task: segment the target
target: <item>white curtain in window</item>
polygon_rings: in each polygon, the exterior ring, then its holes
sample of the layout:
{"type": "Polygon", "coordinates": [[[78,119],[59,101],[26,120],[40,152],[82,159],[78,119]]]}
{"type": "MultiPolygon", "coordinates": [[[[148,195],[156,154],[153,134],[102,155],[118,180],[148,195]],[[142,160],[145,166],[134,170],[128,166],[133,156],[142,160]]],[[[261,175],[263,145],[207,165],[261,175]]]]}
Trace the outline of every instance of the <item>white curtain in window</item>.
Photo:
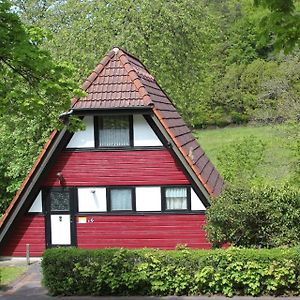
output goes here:
{"type": "Polygon", "coordinates": [[[111,192],[110,197],[111,195],[111,210],[132,210],[132,193],[131,189],[112,189],[111,192]]]}
{"type": "Polygon", "coordinates": [[[166,209],[187,209],[187,189],[185,188],[166,188],[166,195],[165,193],[166,199],[166,209]]]}
{"type": "Polygon", "coordinates": [[[103,127],[104,128],[100,129],[99,144],[101,146],[115,147],[122,146],[128,146],[130,145],[129,136],[129,120],[128,116],[112,116],[108,117],[103,117],[103,127]]]}

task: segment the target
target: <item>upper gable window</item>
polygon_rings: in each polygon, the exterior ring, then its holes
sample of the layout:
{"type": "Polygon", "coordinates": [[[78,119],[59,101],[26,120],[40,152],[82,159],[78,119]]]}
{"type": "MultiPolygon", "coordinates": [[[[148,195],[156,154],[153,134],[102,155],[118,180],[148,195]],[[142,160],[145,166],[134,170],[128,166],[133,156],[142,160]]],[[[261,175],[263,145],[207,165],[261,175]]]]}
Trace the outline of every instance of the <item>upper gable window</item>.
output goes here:
{"type": "Polygon", "coordinates": [[[98,130],[96,139],[98,139],[97,147],[125,147],[132,146],[133,142],[132,141],[132,116],[124,116],[104,116],[98,117],[98,130]]]}

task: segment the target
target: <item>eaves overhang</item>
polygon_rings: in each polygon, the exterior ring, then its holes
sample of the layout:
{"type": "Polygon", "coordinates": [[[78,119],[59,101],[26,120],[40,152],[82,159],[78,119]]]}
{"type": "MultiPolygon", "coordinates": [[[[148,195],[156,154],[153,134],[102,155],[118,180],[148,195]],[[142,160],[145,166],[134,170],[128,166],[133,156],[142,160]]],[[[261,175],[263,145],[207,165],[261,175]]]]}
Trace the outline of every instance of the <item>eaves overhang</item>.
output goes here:
{"type": "Polygon", "coordinates": [[[86,109],[72,109],[72,115],[82,116],[87,115],[105,115],[111,114],[109,115],[118,114],[151,114],[152,112],[152,108],[153,107],[150,106],[146,107],[132,107],[128,108],[124,107],[116,108],[109,108],[101,109],[97,108],[93,109],[92,108],[86,109]]]}

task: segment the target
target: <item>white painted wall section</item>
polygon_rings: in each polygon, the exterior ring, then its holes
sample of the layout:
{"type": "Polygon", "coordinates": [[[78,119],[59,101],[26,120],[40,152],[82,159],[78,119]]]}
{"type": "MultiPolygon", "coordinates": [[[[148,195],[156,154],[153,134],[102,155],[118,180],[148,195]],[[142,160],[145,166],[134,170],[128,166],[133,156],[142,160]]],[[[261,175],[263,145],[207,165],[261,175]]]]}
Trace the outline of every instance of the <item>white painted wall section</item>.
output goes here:
{"type": "Polygon", "coordinates": [[[161,211],[161,188],[159,187],[136,187],[136,210],[139,211],[161,211]]]}
{"type": "Polygon", "coordinates": [[[83,118],[83,121],[86,126],[85,130],[75,132],[72,137],[67,146],[67,148],[84,148],[95,147],[94,136],[94,127],[93,116],[87,116],[83,118]]]}
{"type": "Polygon", "coordinates": [[[70,219],[70,215],[51,215],[51,243],[55,245],[70,245],[71,243],[71,236],[70,219]]]}
{"type": "Polygon", "coordinates": [[[34,201],[28,212],[31,213],[42,213],[42,192],[40,191],[34,201]]]}
{"type": "Polygon", "coordinates": [[[206,209],[202,202],[197,195],[193,189],[192,187],[191,189],[191,210],[206,210],[206,209]]]}
{"type": "Polygon", "coordinates": [[[78,188],[78,211],[81,212],[104,212],[107,210],[106,199],[106,188],[96,188],[90,187],[92,188],[78,188]]]}
{"type": "Polygon", "coordinates": [[[144,115],[133,115],[133,122],[134,142],[134,146],[162,146],[161,142],[157,136],[143,116],[144,115]]]}

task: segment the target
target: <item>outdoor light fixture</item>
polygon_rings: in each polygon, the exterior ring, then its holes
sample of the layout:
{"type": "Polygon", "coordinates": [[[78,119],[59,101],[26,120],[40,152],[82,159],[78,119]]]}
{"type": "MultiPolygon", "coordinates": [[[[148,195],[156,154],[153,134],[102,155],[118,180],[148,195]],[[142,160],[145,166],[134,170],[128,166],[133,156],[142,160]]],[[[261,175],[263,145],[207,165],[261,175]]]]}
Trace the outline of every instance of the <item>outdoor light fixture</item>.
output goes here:
{"type": "Polygon", "coordinates": [[[60,185],[63,185],[64,179],[62,173],[63,172],[57,172],[56,177],[57,175],[58,182],[59,180],[60,185]]]}

